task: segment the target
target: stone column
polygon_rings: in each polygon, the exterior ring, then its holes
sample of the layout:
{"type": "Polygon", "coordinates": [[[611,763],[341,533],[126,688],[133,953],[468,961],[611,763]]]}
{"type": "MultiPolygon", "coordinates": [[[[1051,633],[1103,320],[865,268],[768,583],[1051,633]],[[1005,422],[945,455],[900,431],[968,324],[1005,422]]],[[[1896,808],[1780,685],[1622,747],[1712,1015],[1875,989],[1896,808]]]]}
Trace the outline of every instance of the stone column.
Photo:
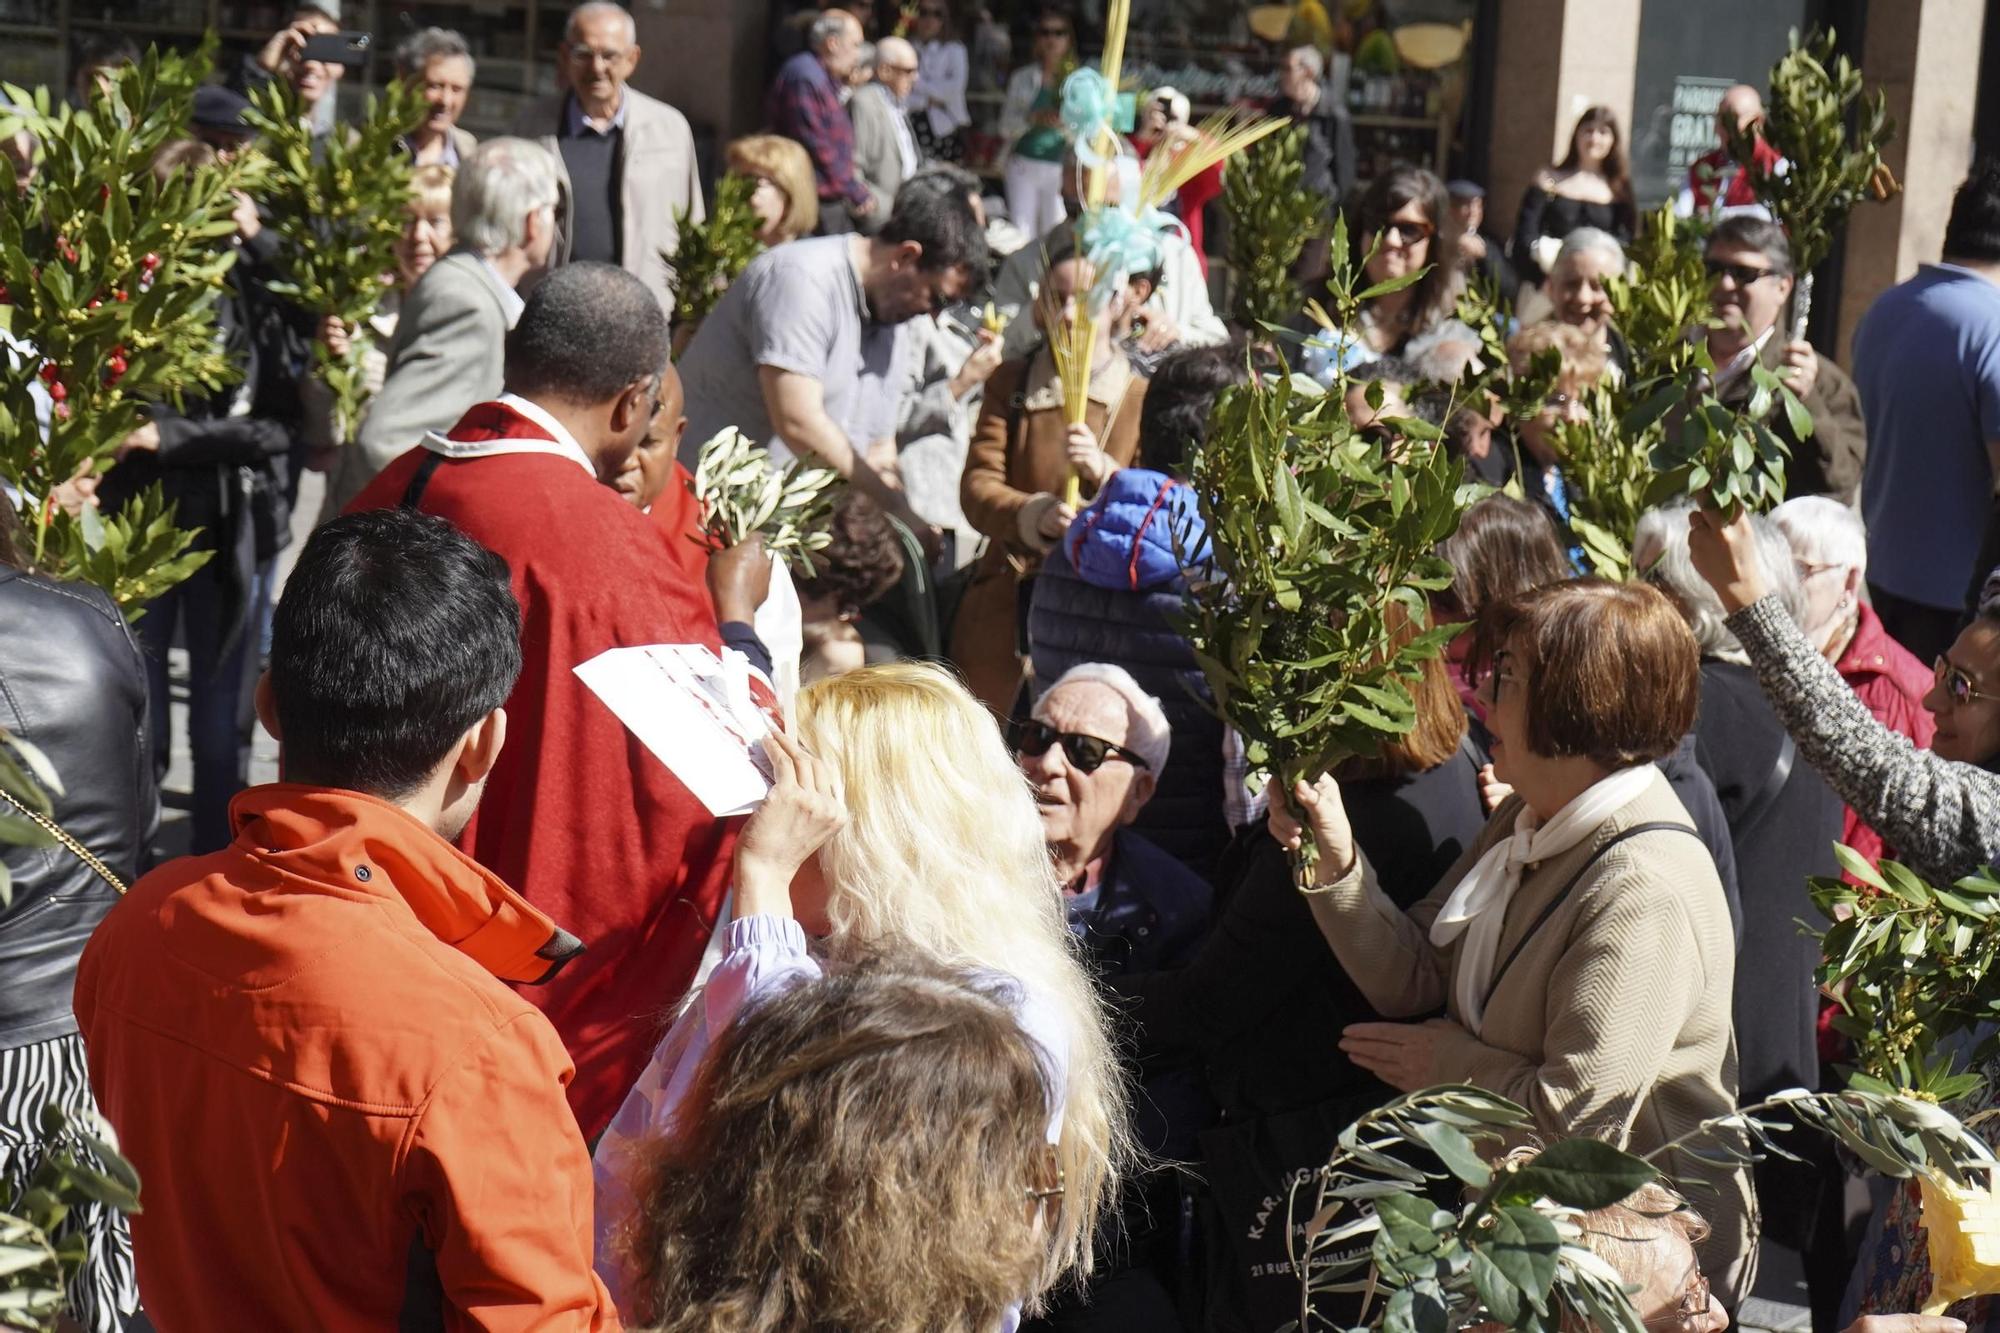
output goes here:
{"type": "Polygon", "coordinates": [[[1984,0],[1913,0],[1891,8],[1871,7],[1859,62],[1871,88],[1882,88],[1898,133],[1883,156],[1905,188],[1889,203],[1863,202],[1850,216],[1846,232],[1837,359],[1850,365],[1852,331],[1875,297],[1886,288],[1913,275],[1919,263],[1938,260],[1952,199],[1970,164],[1985,10],[1984,0]]]}

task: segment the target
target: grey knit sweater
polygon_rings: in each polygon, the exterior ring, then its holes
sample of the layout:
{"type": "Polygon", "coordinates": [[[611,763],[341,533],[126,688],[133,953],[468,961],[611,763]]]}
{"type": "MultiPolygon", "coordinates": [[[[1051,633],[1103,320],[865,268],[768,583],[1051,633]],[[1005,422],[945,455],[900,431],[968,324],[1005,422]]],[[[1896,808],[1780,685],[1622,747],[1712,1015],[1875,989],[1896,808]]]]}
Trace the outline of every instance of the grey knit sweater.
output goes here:
{"type": "Polygon", "coordinates": [[[1972,764],[1946,760],[1915,748],[1908,739],[1880,724],[1829,662],[1811,647],[1775,596],[1767,596],[1728,617],[1727,625],[1745,649],[1772,704],[1803,755],[1864,821],[1879,831],[1898,858],[1930,883],[1946,884],[2000,860],[2000,775],[1972,764]]]}

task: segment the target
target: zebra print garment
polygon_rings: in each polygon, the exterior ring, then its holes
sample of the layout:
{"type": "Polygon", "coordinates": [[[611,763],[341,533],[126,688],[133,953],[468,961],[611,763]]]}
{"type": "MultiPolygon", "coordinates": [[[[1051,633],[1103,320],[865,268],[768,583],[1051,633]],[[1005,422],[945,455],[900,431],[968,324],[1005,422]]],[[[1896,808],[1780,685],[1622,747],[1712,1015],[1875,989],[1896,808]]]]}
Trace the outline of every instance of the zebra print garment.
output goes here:
{"type": "MultiPolygon", "coordinates": [[[[53,1102],[79,1118],[98,1115],[89,1087],[82,1037],[73,1034],[0,1051],[0,1201],[18,1198],[39,1166],[47,1147],[39,1127],[41,1108],[53,1102]]],[[[122,1317],[136,1311],[138,1299],[129,1228],[123,1215],[94,1203],[72,1210],[56,1235],[83,1234],[89,1258],[69,1284],[70,1315],[92,1333],[118,1333],[122,1317]]]]}

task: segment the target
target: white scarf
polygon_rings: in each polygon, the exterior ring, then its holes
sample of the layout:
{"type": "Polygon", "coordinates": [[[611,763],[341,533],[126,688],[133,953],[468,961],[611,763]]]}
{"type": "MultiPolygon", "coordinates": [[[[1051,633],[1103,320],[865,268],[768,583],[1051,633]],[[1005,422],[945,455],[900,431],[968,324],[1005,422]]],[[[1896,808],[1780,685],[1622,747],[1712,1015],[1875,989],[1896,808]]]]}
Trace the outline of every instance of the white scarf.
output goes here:
{"type": "Polygon", "coordinates": [[[1429,939],[1441,948],[1466,935],[1453,981],[1459,1016],[1475,1036],[1482,1032],[1485,1002],[1492,982],[1508,906],[1520,885],[1525,866],[1565,853],[1593,834],[1605,820],[1641,795],[1660,773],[1653,764],[1619,770],[1578,794],[1544,825],[1525,804],[1516,818],[1513,833],[1490,848],[1453,890],[1432,926],[1429,939]]]}

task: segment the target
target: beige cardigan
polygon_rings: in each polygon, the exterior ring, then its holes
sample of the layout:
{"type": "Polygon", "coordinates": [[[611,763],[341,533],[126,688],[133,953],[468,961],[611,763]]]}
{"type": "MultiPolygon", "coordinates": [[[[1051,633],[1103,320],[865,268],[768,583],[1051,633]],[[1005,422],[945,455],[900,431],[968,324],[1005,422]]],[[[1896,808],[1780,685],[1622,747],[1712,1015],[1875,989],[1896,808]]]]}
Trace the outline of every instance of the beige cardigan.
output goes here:
{"type": "MultiPolygon", "coordinates": [[[[1430,1083],[1472,1083],[1527,1107],[1544,1137],[1591,1135],[1643,1154],[1735,1108],[1737,1078],[1731,1014],[1735,937],[1712,859],[1699,839],[1665,830],[1637,834],[1600,857],[1524,947],[1487,1001],[1481,1037],[1464,1028],[1450,984],[1463,937],[1440,950],[1427,935],[1451,891],[1488,849],[1511,832],[1521,805],[1518,797],[1501,804],[1477,841],[1428,896],[1403,913],[1381,892],[1365,859],[1340,880],[1306,894],[1315,920],[1340,962],[1380,1014],[1412,1018],[1444,1007],[1457,1027],[1437,1042],[1430,1083]]],[[[1755,1201],[1747,1172],[1722,1170],[1678,1152],[1662,1165],[1714,1228],[1701,1250],[1701,1268],[1730,1308],[1750,1292],[1755,1263],[1755,1201]]],[[[1649,822],[1692,823],[1663,775],[1570,851],[1530,866],[1508,908],[1495,968],[1598,847],[1626,828],[1649,822]]]]}

